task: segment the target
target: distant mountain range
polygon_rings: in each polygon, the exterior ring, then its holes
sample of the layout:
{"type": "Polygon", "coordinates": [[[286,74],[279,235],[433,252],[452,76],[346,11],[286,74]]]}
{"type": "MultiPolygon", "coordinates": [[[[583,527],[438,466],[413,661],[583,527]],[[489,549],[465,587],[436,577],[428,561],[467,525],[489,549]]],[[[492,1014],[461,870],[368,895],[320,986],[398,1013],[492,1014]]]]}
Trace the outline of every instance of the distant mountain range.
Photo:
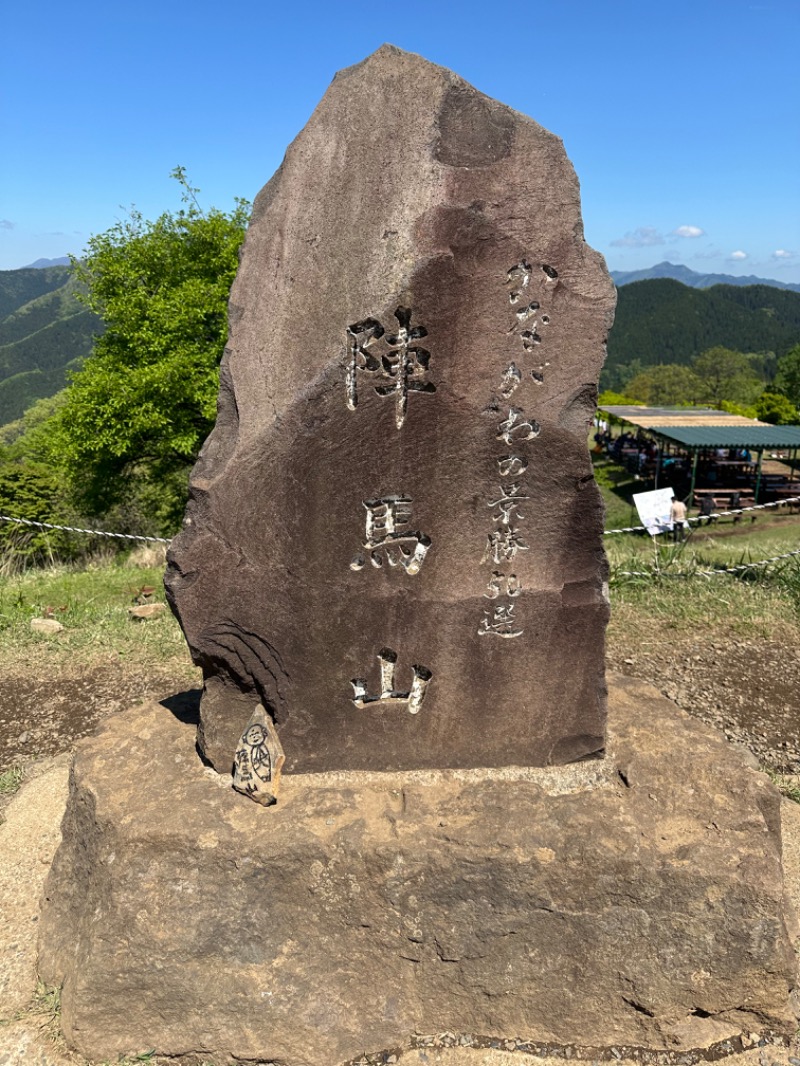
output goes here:
{"type": "Polygon", "coordinates": [[[35,400],[53,395],[67,384],[67,375],[91,350],[93,337],[102,331],[102,322],[76,299],[76,284],[67,265],[37,266],[11,271],[0,271],[0,426],[16,420],[35,400]]]}
{"type": "Polygon", "coordinates": [[[618,287],[640,281],[665,278],[674,280],[690,287],[703,289],[718,285],[750,286],[755,285],[768,286],[800,293],[800,284],[786,283],[770,279],[765,279],[754,276],[734,276],[722,274],[705,274],[694,271],[684,265],[674,264],[665,261],[646,269],[634,271],[611,271],[611,276],[618,287]]]}
{"type": "Polygon", "coordinates": [[[68,256],[65,256],[52,259],[41,258],[21,269],[43,269],[54,266],[69,266],[70,260],[68,256]]]}

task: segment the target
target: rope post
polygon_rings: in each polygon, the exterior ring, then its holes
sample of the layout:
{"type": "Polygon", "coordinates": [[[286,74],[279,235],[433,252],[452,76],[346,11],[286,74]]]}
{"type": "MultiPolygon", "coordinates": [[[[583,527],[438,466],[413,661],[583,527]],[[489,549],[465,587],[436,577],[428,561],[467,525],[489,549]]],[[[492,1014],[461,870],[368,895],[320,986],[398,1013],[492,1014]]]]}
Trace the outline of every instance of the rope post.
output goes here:
{"type": "Polygon", "coordinates": [[[663,440],[659,436],[658,441],[657,461],[655,475],[655,482],[654,486],[657,490],[659,482],[659,478],[661,470],[662,460],[663,440]]]}
{"type": "Polygon", "coordinates": [[[698,462],[699,454],[699,449],[695,448],[692,468],[691,481],[688,505],[691,508],[694,504],[694,495],[698,462]]]}
{"type": "Polygon", "coordinates": [[[763,447],[758,453],[757,475],[755,491],[754,495],[756,504],[759,502],[759,497],[762,475],[763,447]]]}

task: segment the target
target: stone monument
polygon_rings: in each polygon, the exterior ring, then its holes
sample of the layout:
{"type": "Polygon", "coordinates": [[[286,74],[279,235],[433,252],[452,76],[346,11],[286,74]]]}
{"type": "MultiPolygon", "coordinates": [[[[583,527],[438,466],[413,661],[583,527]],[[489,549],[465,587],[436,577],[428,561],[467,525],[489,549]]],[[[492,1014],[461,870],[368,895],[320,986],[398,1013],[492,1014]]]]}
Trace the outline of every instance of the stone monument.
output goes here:
{"type": "Polygon", "coordinates": [[[199,739],[203,754],[226,773],[256,702],[269,709],[286,755],[285,772],[560,764],[603,752],[605,727],[604,630],[607,618],[601,500],[592,476],[586,441],[616,295],[602,260],[583,240],[578,182],[560,140],[530,119],[481,94],[454,74],[386,45],[364,62],[340,73],[255,204],[230,305],[230,336],[222,368],[218,421],[194,471],[185,526],[171,546],[166,582],[169,598],[205,678],[199,739]]]}
{"type": "Polygon", "coordinates": [[[602,261],[583,241],[575,175],[556,137],[442,69],[386,45],[363,63],[340,74],[256,203],[230,305],[230,343],[223,362],[218,421],[194,472],[185,526],[171,549],[166,587],[205,680],[198,724],[181,701],[136,708],[109,720],[76,754],[61,846],[46,884],[40,936],[40,973],[46,984],[62,986],[62,1029],[69,1044],[97,1060],[153,1050],[176,1061],[329,1066],[438,1062],[471,1066],[549,1052],[592,1060],[635,1053],[658,1066],[692,1063],[792,1029],[793,918],[784,905],[777,791],[716,735],[637,681],[613,679],[607,732],[602,640],[607,615],[601,505],[589,463],[586,434],[615,297],[602,261]]]}

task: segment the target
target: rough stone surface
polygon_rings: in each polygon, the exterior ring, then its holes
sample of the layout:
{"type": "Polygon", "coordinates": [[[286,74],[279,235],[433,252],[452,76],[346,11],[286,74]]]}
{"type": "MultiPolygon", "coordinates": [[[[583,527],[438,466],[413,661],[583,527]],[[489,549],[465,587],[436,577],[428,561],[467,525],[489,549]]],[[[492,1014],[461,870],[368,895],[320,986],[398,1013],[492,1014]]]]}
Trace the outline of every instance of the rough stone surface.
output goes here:
{"type": "Polygon", "coordinates": [[[0,1018],[8,1018],[28,1005],[36,975],[36,931],[38,926],[40,897],[45,878],[60,840],[58,820],[51,817],[52,807],[62,810],[67,790],[68,758],[63,755],[41,774],[34,771],[0,821],[0,853],[7,859],[14,855],[14,861],[0,861],[0,995],[0,1018]]]}
{"type": "Polygon", "coordinates": [[[64,982],[62,1023],[68,1042],[90,1057],[110,1058],[143,1044],[163,1054],[280,1062],[286,1066],[333,1066],[390,1048],[409,1055],[413,1034],[442,1033],[515,1041],[680,1051],[763,1029],[794,1031],[788,997],[794,984],[793,917],[785,903],[780,857],[780,797],[766,777],[746,767],[716,732],[690,718],[641,682],[613,679],[609,712],[610,758],[555,769],[287,775],[278,805],[264,811],[195,758],[192,727],[154,704],[114,718],[76,756],[61,848],[45,888],[39,970],[48,985],[64,982]]]}
{"type": "Polygon", "coordinates": [[[58,634],[64,630],[65,626],[55,619],[47,618],[33,618],[30,622],[30,627],[32,630],[46,634],[58,634]]]}
{"type": "Polygon", "coordinates": [[[451,72],[386,45],[362,63],[339,74],[272,180],[257,197],[230,305],[230,340],[222,367],[218,420],[192,476],[186,523],[169,554],[168,595],[208,683],[199,738],[205,756],[226,773],[256,697],[274,716],[290,772],[559,764],[599,751],[604,743],[603,635],[607,616],[600,496],[592,479],[586,439],[615,293],[601,257],[584,243],[577,180],[560,140],[530,119],[483,95],[451,72]]]}
{"type": "Polygon", "coordinates": [[[166,611],[166,605],[159,603],[149,603],[135,606],[128,608],[129,616],[135,620],[146,620],[158,617],[166,611]]]}

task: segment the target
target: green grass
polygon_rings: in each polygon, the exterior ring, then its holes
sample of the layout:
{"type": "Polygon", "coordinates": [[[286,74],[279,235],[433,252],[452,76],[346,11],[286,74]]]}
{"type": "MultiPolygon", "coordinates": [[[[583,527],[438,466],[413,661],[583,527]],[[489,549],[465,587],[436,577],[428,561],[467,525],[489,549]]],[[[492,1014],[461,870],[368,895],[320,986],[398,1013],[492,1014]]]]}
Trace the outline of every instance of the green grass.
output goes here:
{"type": "Polygon", "coordinates": [[[20,766],[14,766],[0,772],[0,796],[7,796],[13,794],[19,789],[24,778],[24,769],[20,766]]]}
{"type": "Polygon", "coordinates": [[[0,578],[0,656],[6,666],[40,663],[44,659],[54,664],[80,661],[82,667],[112,657],[142,665],[175,662],[192,669],[184,640],[177,623],[168,609],[159,617],[143,621],[132,620],[128,612],[144,585],[155,589],[148,602],[164,602],[162,565],[143,568],[125,562],[105,559],[84,567],[63,565],[30,570],[15,576],[0,578]],[[51,616],[65,627],[57,634],[40,634],[31,629],[31,619],[51,616]]]}
{"type": "MultiPolygon", "coordinates": [[[[800,519],[796,516],[763,516],[758,524],[742,523],[737,526],[730,520],[721,520],[712,527],[692,525],[691,534],[681,543],[674,543],[665,534],[652,539],[649,535],[620,534],[604,537],[604,544],[613,575],[621,570],[652,569],[664,574],[687,573],[743,565],[777,557],[800,549],[800,519]]],[[[786,559],[763,572],[775,576],[780,573],[785,578],[793,572],[795,564],[786,559]]],[[[754,567],[750,572],[751,579],[757,575],[754,567]]]]}
{"type": "Polygon", "coordinates": [[[625,468],[611,460],[608,456],[592,452],[591,455],[595,479],[601,491],[606,509],[605,528],[620,528],[640,524],[632,499],[633,494],[643,491],[649,486],[634,477],[625,468]]]}
{"type": "Polygon", "coordinates": [[[705,576],[704,571],[757,561],[800,549],[800,520],[787,518],[786,524],[776,524],[760,528],[750,527],[732,537],[723,532],[697,533],[680,546],[658,538],[655,543],[647,536],[623,535],[604,539],[610,565],[612,610],[611,635],[638,631],[644,625],[675,632],[696,630],[699,640],[710,628],[731,636],[756,637],[792,641],[800,639],[800,555],[765,567],[756,567],[738,572],[705,576]],[[648,576],[626,576],[630,572],[642,572],[648,576]]]}
{"type": "MultiPolygon", "coordinates": [[[[765,567],[754,568],[735,574],[705,576],[700,572],[768,559],[800,548],[800,516],[769,510],[758,513],[755,523],[747,514],[737,523],[731,518],[721,519],[711,526],[692,524],[690,537],[676,546],[665,535],[654,539],[645,534],[616,534],[603,538],[610,566],[612,613],[609,637],[612,642],[630,642],[630,636],[649,626],[679,634],[697,633],[699,639],[710,629],[736,636],[758,636],[791,640],[800,639],[800,556],[765,567]],[[643,572],[645,576],[627,576],[627,572],[643,572]]],[[[626,470],[603,455],[592,454],[595,476],[606,506],[606,530],[641,524],[632,503],[632,495],[653,486],[632,477],[626,470]]]]}
{"type": "Polygon", "coordinates": [[[781,794],[793,802],[800,804],[800,783],[795,775],[790,777],[779,774],[767,768],[766,772],[774,784],[781,794]]]}
{"type": "Polygon", "coordinates": [[[17,1021],[33,1021],[39,1030],[48,1036],[52,1044],[61,1044],[60,1022],[61,1010],[61,988],[48,988],[42,982],[38,982],[31,1001],[27,1007],[14,1013],[8,1017],[0,1018],[0,1026],[10,1024],[17,1021]]]}

